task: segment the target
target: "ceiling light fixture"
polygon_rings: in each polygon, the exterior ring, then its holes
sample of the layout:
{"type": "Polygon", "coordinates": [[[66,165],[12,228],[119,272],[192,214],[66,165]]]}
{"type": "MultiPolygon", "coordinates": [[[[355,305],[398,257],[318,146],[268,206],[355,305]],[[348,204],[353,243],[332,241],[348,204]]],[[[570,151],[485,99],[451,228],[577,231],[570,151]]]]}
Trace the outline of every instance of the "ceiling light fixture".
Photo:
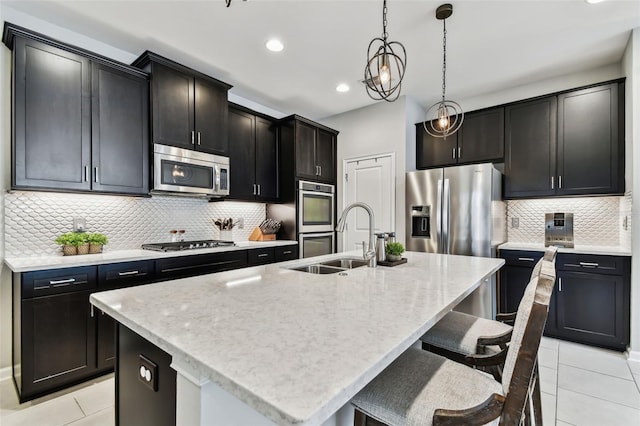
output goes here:
{"type": "Polygon", "coordinates": [[[350,88],[347,84],[343,83],[341,83],[336,86],[336,91],[340,92],[342,93],[347,92],[351,89],[350,88]]]}
{"type": "Polygon", "coordinates": [[[406,51],[403,45],[397,41],[388,42],[387,23],[387,11],[386,0],[383,0],[383,30],[382,37],[374,38],[369,45],[367,55],[367,62],[364,73],[364,81],[367,93],[374,100],[385,100],[391,102],[395,101],[400,95],[402,80],[404,76],[406,65],[406,51]]]}
{"type": "Polygon", "coordinates": [[[283,44],[280,40],[276,39],[271,39],[266,42],[265,47],[266,45],[267,49],[273,52],[279,52],[283,50],[284,49],[284,45],[283,44]]]}
{"type": "Polygon", "coordinates": [[[446,100],[446,19],[451,16],[453,12],[453,8],[451,4],[443,4],[436,9],[436,18],[443,21],[443,55],[442,78],[442,100],[432,105],[428,110],[426,115],[426,119],[423,123],[426,132],[432,136],[446,139],[446,137],[456,132],[461,126],[464,119],[464,112],[458,103],[450,100],[446,100]]]}
{"type": "Polygon", "coordinates": [[[606,1],[604,0],[584,0],[587,2],[585,3],[591,4],[595,4],[600,3],[606,1]]]}

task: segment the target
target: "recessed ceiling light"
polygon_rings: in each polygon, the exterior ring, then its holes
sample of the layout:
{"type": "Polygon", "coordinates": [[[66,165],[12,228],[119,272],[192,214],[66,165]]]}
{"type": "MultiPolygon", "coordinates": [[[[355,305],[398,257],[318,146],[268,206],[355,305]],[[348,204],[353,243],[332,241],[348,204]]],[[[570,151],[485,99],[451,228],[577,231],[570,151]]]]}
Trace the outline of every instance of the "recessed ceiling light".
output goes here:
{"type": "Polygon", "coordinates": [[[606,0],[584,0],[588,3],[591,4],[596,4],[604,1],[606,0]]]}
{"type": "Polygon", "coordinates": [[[347,84],[343,83],[336,85],[336,91],[340,92],[342,93],[347,92],[351,89],[350,88],[347,84]]]}
{"type": "Polygon", "coordinates": [[[280,40],[276,39],[270,39],[265,44],[268,50],[275,52],[279,52],[283,50],[284,49],[284,45],[283,44],[280,40]]]}

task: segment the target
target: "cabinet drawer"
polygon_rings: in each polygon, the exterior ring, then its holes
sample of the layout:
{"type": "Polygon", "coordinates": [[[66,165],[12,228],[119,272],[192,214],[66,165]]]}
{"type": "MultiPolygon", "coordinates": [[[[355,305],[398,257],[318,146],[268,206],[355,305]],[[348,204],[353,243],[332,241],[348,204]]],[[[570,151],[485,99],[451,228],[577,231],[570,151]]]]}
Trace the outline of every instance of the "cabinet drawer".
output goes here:
{"type": "Polygon", "coordinates": [[[290,260],[294,260],[298,258],[298,249],[297,245],[291,245],[289,246],[275,247],[275,261],[278,262],[286,261],[290,260]]]}
{"type": "Polygon", "coordinates": [[[630,272],[630,258],[623,256],[609,256],[581,254],[573,254],[559,253],[556,264],[558,270],[583,272],[610,275],[624,275],[630,272]]]}
{"type": "Polygon", "coordinates": [[[101,265],[98,266],[98,288],[101,290],[113,289],[135,285],[150,283],[153,278],[153,268],[154,264],[152,260],[145,261],[125,262],[113,264],[101,265]]]}
{"type": "Polygon", "coordinates": [[[537,262],[541,259],[544,254],[543,252],[535,251],[526,251],[502,250],[500,253],[500,257],[505,259],[505,265],[522,266],[529,266],[533,268],[537,262]]]}
{"type": "Polygon", "coordinates": [[[15,275],[21,275],[21,279],[22,299],[37,297],[95,289],[97,285],[96,275],[97,270],[94,265],[89,267],[81,267],[29,272],[15,275]]]}
{"type": "Polygon", "coordinates": [[[163,259],[157,259],[155,262],[155,271],[156,281],[161,281],[171,279],[194,276],[246,267],[247,263],[247,250],[232,251],[219,253],[187,256],[163,259]]]}
{"type": "Polygon", "coordinates": [[[256,265],[260,265],[274,262],[275,256],[274,248],[264,248],[260,249],[254,249],[248,250],[248,264],[251,266],[256,265]]]}

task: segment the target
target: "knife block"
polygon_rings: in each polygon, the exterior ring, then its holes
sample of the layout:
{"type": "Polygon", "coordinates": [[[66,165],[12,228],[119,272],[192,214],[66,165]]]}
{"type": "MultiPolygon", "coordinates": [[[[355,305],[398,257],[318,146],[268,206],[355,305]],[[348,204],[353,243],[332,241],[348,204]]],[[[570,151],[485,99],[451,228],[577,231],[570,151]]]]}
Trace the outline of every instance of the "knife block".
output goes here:
{"type": "Polygon", "coordinates": [[[256,227],[252,232],[249,237],[249,241],[272,241],[276,240],[276,234],[265,234],[259,229],[261,228],[256,227]]]}

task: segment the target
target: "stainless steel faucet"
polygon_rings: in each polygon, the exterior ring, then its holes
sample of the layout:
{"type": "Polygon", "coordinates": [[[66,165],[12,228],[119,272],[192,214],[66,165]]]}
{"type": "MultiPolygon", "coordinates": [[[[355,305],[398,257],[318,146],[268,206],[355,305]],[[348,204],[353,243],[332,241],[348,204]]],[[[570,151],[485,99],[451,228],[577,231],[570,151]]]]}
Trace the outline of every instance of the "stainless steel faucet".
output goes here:
{"type": "Polygon", "coordinates": [[[336,231],[343,232],[346,224],[346,219],[349,211],[355,207],[361,207],[368,213],[369,219],[369,244],[367,250],[365,251],[364,241],[363,244],[363,258],[369,262],[368,266],[373,268],[377,267],[374,232],[375,226],[374,212],[369,205],[361,202],[355,202],[346,207],[343,211],[336,227],[336,231]]]}

